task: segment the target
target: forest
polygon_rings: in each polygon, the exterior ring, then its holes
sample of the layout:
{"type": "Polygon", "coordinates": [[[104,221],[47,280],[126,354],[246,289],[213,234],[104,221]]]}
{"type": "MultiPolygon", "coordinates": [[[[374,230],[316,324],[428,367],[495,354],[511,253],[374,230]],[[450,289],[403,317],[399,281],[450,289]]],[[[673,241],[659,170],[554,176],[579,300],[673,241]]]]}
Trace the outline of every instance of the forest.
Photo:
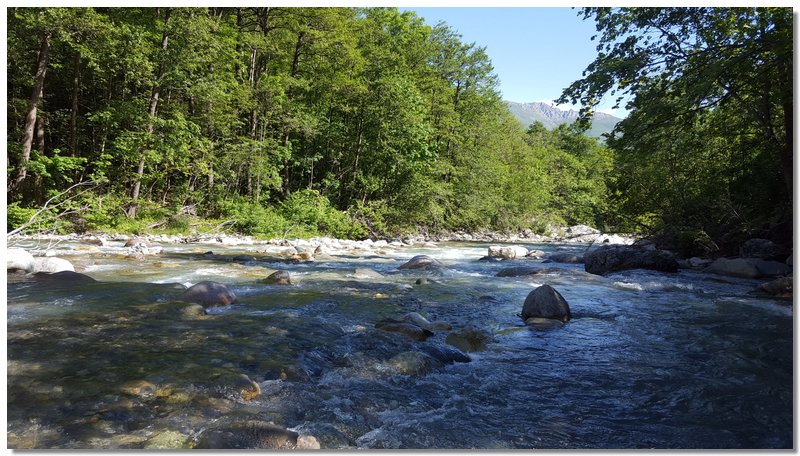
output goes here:
{"type": "Polygon", "coordinates": [[[266,237],[327,235],[345,238],[387,237],[405,233],[449,230],[546,231],[554,224],[587,224],[606,231],[665,235],[684,251],[716,252],[754,235],[791,242],[793,147],[793,40],[791,8],[590,8],[576,11],[576,18],[596,22],[597,57],[576,82],[567,81],[560,102],[583,105],[584,120],[550,130],[536,124],[525,130],[508,111],[486,50],[477,43],[467,43],[445,22],[430,27],[415,12],[387,8],[234,7],[212,8],[16,8],[7,9],[7,231],[23,226],[38,211],[36,228],[72,232],[177,232],[224,227],[242,234],[266,237]],[[603,96],[627,96],[630,115],[603,141],[583,135],[595,106],[603,96]]]}

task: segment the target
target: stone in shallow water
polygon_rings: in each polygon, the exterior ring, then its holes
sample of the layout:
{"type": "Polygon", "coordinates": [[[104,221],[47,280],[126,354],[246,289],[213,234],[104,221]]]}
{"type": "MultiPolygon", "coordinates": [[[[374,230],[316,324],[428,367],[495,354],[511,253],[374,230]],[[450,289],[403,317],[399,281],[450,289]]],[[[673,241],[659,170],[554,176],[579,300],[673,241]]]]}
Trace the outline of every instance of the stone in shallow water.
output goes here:
{"type": "Polygon", "coordinates": [[[292,279],[289,271],[277,270],[261,281],[265,283],[281,285],[292,285],[292,279]]]}
{"type": "Polygon", "coordinates": [[[185,291],[181,298],[182,300],[199,304],[205,307],[226,306],[235,303],[237,299],[235,294],[231,291],[223,284],[211,281],[203,281],[194,285],[185,291]]]}
{"type": "Polygon", "coordinates": [[[466,328],[448,335],[445,340],[446,343],[455,347],[464,352],[476,352],[486,349],[488,343],[495,342],[491,335],[484,331],[476,328],[466,328]]]}
{"type": "Polygon", "coordinates": [[[189,436],[176,431],[164,431],[156,434],[149,438],[145,444],[143,449],[180,449],[187,448],[187,444],[189,439],[189,436]]]}
{"type": "Polygon", "coordinates": [[[399,265],[399,269],[436,269],[443,268],[444,264],[433,258],[429,256],[425,255],[418,255],[413,257],[407,262],[400,266],[399,265]]]}
{"type": "Polygon", "coordinates": [[[568,304],[561,294],[549,285],[542,285],[529,293],[524,303],[521,317],[527,321],[530,317],[537,318],[553,319],[563,321],[569,321],[571,318],[571,312],[568,304]]]}
{"type": "Polygon", "coordinates": [[[247,421],[217,428],[207,429],[201,436],[195,448],[202,449],[320,449],[319,443],[313,436],[301,436],[297,433],[270,423],[259,421],[247,421]]]}
{"type": "Polygon", "coordinates": [[[407,322],[391,320],[384,320],[376,323],[375,327],[383,331],[399,333],[417,341],[423,341],[434,334],[434,333],[428,330],[407,322]]]}
{"type": "Polygon", "coordinates": [[[416,376],[420,376],[429,373],[431,369],[442,366],[442,363],[428,355],[420,352],[412,351],[407,351],[399,354],[390,359],[387,363],[396,371],[402,374],[416,376]]]}

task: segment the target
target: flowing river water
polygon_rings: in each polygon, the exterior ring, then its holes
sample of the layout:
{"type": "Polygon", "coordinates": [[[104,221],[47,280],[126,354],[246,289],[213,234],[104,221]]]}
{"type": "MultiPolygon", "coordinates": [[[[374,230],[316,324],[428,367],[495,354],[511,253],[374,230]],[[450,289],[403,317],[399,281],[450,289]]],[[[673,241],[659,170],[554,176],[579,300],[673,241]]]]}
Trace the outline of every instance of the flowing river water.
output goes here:
{"type": "MultiPolygon", "coordinates": [[[[42,283],[9,279],[7,295],[7,435],[10,448],[152,448],[152,442],[172,441],[171,446],[194,447],[208,430],[253,421],[269,422],[316,438],[324,448],[470,448],[493,449],[551,448],[791,448],[793,444],[793,316],[791,303],[752,295],[758,281],[732,279],[686,270],[672,274],[635,270],[599,276],[583,273],[583,265],[524,260],[482,263],[488,243],[442,243],[434,247],[409,247],[337,254],[312,262],[288,262],[258,254],[259,246],[237,246],[164,244],[162,253],[137,260],[98,252],[66,257],[98,283],[42,283]],[[446,353],[446,335],[472,327],[492,337],[483,350],[469,353],[470,362],[445,362],[417,371],[398,369],[397,356],[405,352],[446,353]],[[571,306],[573,319],[562,327],[530,328],[517,316],[528,293],[545,282],[558,290],[571,306]],[[227,284],[238,296],[237,304],[193,316],[178,299],[183,287],[206,279],[227,284]],[[409,311],[453,326],[421,341],[374,328],[382,318],[402,319],[409,311]],[[448,266],[440,271],[405,270],[397,267],[418,254],[430,255],[448,266]],[[531,277],[495,277],[500,269],[520,265],[551,267],[547,274],[531,277]],[[259,282],[275,268],[290,271],[297,284],[273,285],[259,282]],[[245,375],[259,385],[260,395],[242,395],[237,389],[245,375]],[[364,267],[382,274],[355,274],[364,267]]],[[[581,253],[585,245],[521,244],[528,248],[581,253]]]]}

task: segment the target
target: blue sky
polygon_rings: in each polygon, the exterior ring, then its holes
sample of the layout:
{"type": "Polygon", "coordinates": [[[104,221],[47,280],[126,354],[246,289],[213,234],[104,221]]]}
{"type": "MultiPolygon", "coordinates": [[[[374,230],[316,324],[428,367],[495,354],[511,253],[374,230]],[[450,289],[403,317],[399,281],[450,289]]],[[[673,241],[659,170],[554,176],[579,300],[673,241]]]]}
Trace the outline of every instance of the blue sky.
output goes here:
{"type": "MultiPolygon", "coordinates": [[[[499,87],[504,99],[518,102],[551,101],[559,97],[563,89],[582,76],[582,72],[596,57],[596,42],[589,39],[596,33],[592,19],[585,21],[578,16],[579,10],[566,7],[496,7],[462,7],[420,8],[408,7],[400,10],[410,9],[414,11],[431,25],[443,20],[462,35],[462,41],[485,47],[500,80],[499,87]]],[[[609,96],[599,106],[600,111],[614,114],[621,117],[625,115],[624,109],[612,113],[613,99],[609,96]]]]}

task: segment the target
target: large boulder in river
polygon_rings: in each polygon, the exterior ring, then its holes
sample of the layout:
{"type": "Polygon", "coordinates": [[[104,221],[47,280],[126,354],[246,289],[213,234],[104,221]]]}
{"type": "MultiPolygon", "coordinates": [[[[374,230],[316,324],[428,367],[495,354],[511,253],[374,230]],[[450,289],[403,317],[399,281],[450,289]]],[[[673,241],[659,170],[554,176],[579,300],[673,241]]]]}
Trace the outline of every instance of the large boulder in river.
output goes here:
{"type": "Polygon", "coordinates": [[[527,256],[529,250],[520,246],[490,246],[488,249],[488,257],[493,258],[510,259],[521,258],[527,256]]]}
{"type": "Polygon", "coordinates": [[[74,266],[67,260],[55,257],[36,257],[34,260],[33,272],[40,272],[55,273],[65,271],[70,271],[74,272],[74,266]]]}
{"type": "Polygon", "coordinates": [[[613,272],[630,269],[649,269],[664,272],[678,272],[678,264],[674,255],[670,252],[662,250],[645,250],[628,246],[604,246],[584,255],[584,263],[586,272],[601,275],[613,272]]]}
{"type": "Polygon", "coordinates": [[[705,272],[745,278],[774,277],[791,274],[792,268],[784,263],[753,258],[735,258],[731,259],[725,258],[718,258],[705,269],[705,272]]]}
{"type": "Polygon", "coordinates": [[[407,262],[400,266],[399,265],[399,269],[437,269],[445,267],[442,263],[435,259],[426,255],[418,255],[413,257],[407,262]]]}
{"type": "Polygon", "coordinates": [[[523,305],[521,317],[525,320],[532,318],[539,318],[559,320],[565,322],[571,319],[570,307],[561,294],[549,285],[542,285],[529,293],[523,305]]]}
{"type": "Polygon", "coordinates": [[[33,272],[34,268],[34,258],[30,253],[23,249],[19,248],[8,248],[6,252],[7,262],[7,270],[22,270],[28,272],[33,272]]]}
{"type": "Polygon", "coordinates": [[[237,299],[236,295],[223,284],[211,281],[202,281],[187,289],[181,296],[181,300],[201,304],[204,308],[220,306],[226,306],[235,303],[237,299]]]}
{"type": "Polygon", "coordinates": [[[195,448],[202,449],[268,449],[272,450],[283,449],[319,449],[320,445],[316,438],[309,436],[301,436],[296,432],[262,421],[247,421],[224,426],[207,429],[201,435],[195,448]]]}

